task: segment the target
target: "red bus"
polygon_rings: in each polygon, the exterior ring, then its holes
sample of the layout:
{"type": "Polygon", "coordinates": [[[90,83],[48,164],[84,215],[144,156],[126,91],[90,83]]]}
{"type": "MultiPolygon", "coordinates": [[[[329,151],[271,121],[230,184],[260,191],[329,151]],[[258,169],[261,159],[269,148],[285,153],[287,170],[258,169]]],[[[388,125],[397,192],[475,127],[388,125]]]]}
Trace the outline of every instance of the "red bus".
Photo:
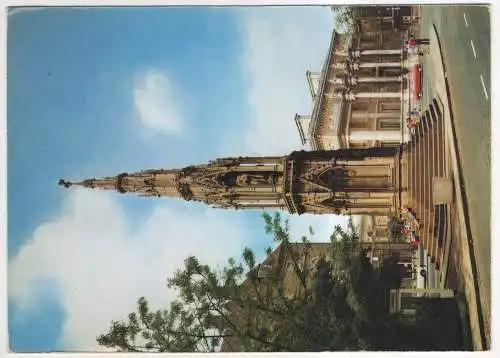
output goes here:
{"type": "Polygon", "coordinates": [[[422,70],[420,64],[417,64],[412,67],[411,73],[412,89],[412,94],[415,101],[419,101],[421,99],[422,95],[422,87],[421,74],[422,70]]]}

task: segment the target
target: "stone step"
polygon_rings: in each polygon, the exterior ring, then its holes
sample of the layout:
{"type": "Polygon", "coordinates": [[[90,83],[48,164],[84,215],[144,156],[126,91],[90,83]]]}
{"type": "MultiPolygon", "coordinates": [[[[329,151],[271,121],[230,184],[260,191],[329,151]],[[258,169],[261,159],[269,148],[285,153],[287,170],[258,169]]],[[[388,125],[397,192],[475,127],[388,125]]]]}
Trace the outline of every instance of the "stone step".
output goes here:
{"type": "Polygon", "coordinates": [[[433,122],[437,122],[439,120],[439,116],[436,111],[435,107],[433,105],[429,105],[429,111],[430,117],[433,122]]]}
{"type": "Polygon", "coordinates": [[[442,206],[434,206],[432,192],[433,177],[441,177],[445,175],[445,144],[443,119],[441,115],[442,111],[437,100],[433,99],[431,104],[423,113],[419,124],[416,129],[416,133],[409,144],[408,161],[408,168],[409,198],[410,206],[414,209],[422,223],[421,234],[422,242],[433,262],[439,265],[443,257],[443,238],[445,230],[446,213],[442,206]]]}
{"type": "Polygon", "coordinates": [[[432,100],[433,109],[434,108],[436,112],[436,115],[440,118],[442,118],[442,108],[440,104],[438,99],[434,98],[432,100]]]}

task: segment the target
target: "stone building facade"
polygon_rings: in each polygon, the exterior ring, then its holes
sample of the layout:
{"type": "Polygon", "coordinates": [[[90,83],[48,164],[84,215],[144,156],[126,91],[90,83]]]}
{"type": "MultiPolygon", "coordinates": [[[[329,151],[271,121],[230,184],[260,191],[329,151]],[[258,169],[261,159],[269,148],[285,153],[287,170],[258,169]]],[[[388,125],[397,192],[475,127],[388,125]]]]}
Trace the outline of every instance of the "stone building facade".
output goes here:
{"type": "MultiPolygon", "coordinates": [[[[395,12],[379,6],[355,7],[356,24],[352,32],[344,34],[333,31],[324,66],[320,72],[307,72],[306,75],[313,103],[311,114],[296,115],[295,119],[302,143],[309,143],[311,149],[363,148],[382,146],[396,146],[409,140],[409,134],[406,127],[402,125],[408,111],[409,84],[406,77],[408,65],[405,58],[404,45],[404,32],[395,29],[390,19],[394,20],[394,16],[385,16],[395,12]]],[[[406,8],[398,10],[400,14],[406,15],[406,8]]]]}
{"type": "MultiPolygon", "coordinates": [[[[307,72],[306,76],[313,105],[311,114],[302,115],[296,114],[295,119],[302,144],[308,143],[312,149],[358,148],[396,146],[409,141],[410,137],[405,121],[410,107],[410,93],[407,75],[409,65],[404,48],[406,31],[412,20],[411,6],[390,7],[378,6],[354,7],[354,16],[356,24],[350,33],[344,34],[333,32],[323,69],[319,72],[307,72]]],[[[371,225],[375,234],[373,240],[386,239],[388,217],[384,216],[370,216],[371,225]]]]}

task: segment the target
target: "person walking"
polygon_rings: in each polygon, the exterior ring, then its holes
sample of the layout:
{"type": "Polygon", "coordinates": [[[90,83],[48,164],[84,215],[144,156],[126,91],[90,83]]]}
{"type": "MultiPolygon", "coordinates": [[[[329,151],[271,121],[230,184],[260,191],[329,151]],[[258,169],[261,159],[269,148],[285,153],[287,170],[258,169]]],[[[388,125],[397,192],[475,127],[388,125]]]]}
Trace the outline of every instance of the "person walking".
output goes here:
{"type": "Polygon", "coordinates": [[[410,111],[409,110],[408,115],[410,117],[420,117],[420,111],[416,110],[418,109],[414,109],[410,111]]]}
{"type": "Polygon", "coordinates": [[[416,122],[413,118],[409,117],[406,119],[407,125],[407,127],[410,129],[415,128],[417,127],[417,123],[416,122]]]}
{"type": "Polygon", "coordinates": [[[415,48],[417,44],[415,39],[412,36],[407,42],[407,47],[408,49],[413,48],[415,48]]]}
{"type": "Polygon", "coordinates": [[[413,39],[409,39],[407,43],[406,48],[408,55],[417,55],[419,51],[418,52],[418,48],[416,45],[416,41],[413,39]]]}
{"type": "Polygon", "coordinates": [[[430,43],[430,39],[428,38],[418,38],[420,39],[415,39],[416,46],[417,45],[429,45],[430,43]]]}
{"type": "Polygon", "coordinates": [[[429,45],[430,43],[430,39],[428,38],[418,38],[416,39],[411,36],[407,43],[408,45],[408,47],[415,47],[421,45],[429,45]]]}

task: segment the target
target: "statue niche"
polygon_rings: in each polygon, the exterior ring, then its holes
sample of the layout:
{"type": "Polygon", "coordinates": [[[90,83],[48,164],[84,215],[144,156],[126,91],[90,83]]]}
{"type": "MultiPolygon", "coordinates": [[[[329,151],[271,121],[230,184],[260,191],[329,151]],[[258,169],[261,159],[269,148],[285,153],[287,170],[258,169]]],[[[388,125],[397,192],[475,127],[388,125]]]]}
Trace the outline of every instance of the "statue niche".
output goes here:
{"type": "Polygon", "coordinates": [[[326,186],[332,190],[338,191],[343,189],[345,185],[347,179],[349,175],[349,171],[343,168],[335,167],[337,168],[331,168],[324,172],[319,175],[319,180],[326,186]]]}
{"type": "Polygon", "coordinates": [[[278,174],[274,172],[241,172],[231,171],[222,175],[218,178],[219,183],[226,187],[239,187],[260,186],[265,185],[274,186],[276,183],[278,178],[278,174]]]}

